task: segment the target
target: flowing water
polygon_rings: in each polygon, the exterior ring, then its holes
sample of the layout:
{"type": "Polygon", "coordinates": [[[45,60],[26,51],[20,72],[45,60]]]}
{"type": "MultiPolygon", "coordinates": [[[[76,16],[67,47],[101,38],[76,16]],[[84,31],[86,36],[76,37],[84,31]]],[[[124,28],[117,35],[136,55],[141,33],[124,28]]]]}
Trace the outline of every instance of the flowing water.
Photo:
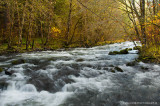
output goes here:
{"type": "Polygon", "coordinates": [[[137,103],[144,103],[139,105],[141,106],[159,105],[160,98],[160,65],[154,64],[148,64],[140,62],[133,66],[127,66],[126,64],[135,60],[138,56],[136,49],[129,52],[131,53],[124,55],[108,55],[109,51],[120,50],[126,48],[130,48],[134,47],[133,42],[125,42],[123,43],[118,43],[109,45],[101,46],[90,48],[77,48],[72,50],[62,51],[64,50],[54,51],[47,51],[27,53],[0,56],[0,66],[13,73],[11,76],[5,75],[5,72],[0,73],[0,106],[130,106],[132,102],[137,103]],[[18,64],[16,65],[12,65],[12,62],[21,59],[25,60],[25,63],[18,64]],[[118,71],[114,72],[116,66],[120,68],[124,71],[122,72],[118,71]],[[155,104],[148,104],[145,102],[153,103],[155,104]]]}

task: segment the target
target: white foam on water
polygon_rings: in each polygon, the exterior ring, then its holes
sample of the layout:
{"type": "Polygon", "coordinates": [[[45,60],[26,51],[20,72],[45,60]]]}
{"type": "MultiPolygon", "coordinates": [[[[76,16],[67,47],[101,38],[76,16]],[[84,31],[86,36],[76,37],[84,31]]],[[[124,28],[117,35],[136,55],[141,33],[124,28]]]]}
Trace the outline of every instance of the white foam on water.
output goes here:
{"type": "Polygon", "coordinates": [[[36,97],[35,96],[35,94],[31,92],[21,92],[17,90],[9,90],[2,92],[0,95],[0,102],[1,100],[0,104],[1,106],[14,105],[20,103],[22,102],[20,101],[24,101],[28,99],[36,97]]]}
{"type": "Polygon", "coordinates": [[[138,50],[132,50],[127,52],[129,52],[129,54],[137,54],[138,52],[138,50]]]}
{"type": "Polygon", "coordinates": [[[43,52],[30,53],[31,54],[23,53],[21,56],[24,58],[34,59],[38,59],[43,58],[41,59],[46,58],[59,57],[65,57],[63,56],[69,57],[73,56],[72,55],[66,52],[62,52],[52,51],[54,52],[49,52],[45,53],[47,52],[41,53],[43,52]]]}
{"type": "Polygon", "coordinates": [[[160,66],[158,65],[154,65],[153,67],[154,71],[160,71],[160,66]]]}
{"type": "Polygon", "coordinates": [[[23,80],[28,76],[25,76],[19,73],[13,73],[12,76],[13,76],[13,80],[23,80]]]}
{"type": "Polygon", "coordinates": [[[58,92],[54,94],[49,93],[45,91],[41,91],[43,92],[40,92],[39,98],[35,101],[39,102],[43,102],[41,103],[47,106],[59,106],[59,105],[64,103],[67,98],[72,97],[74,93],[72,92],[58,92]]]}
{"type": "Polygon", "coordinates": [[[5,91],[3,91],[0,95],[0,106],[9,106],[7,105],[12,106],[13,104],[13,106],[17,105],[19,106],[23,106],[23,103],[28,102],[27,104],[29,104],[26,106],[37,106],[41,105],[50,106],[58,106],[64,102],[67,98],[72,97],[72,95],[75,93],[71,92],[64,92],[50,93],[46,91],[37,92],[37,91],[34,85],[30,84],[22,85],[20,89],[9,89],[5,91]],[[33,102],[36,102],[36,104],[32,105],[28,105],[33,102]]]}
{"type": "Polygon", "coordinates": [[[123,71],[129,74],[138,72],[138,70],[132,67],[128,66],[127,67],[124,63],[124,65],[119,66],[123,71]]]}
{"type": "Polygon", "coordinates": [[[107,74],[100,75],[96,77],[92,78],[79,77],[71,76],[70,75],[71,79],[72,79],[76,82],[75,83],[67,84],[62,88],[64,92],[65,91],[68,91],[77,92],[77,90],[82,90],[86,88],[91,90],[95,90],[101,92],[102,92],[107,89],[114,87],[112,86],[117,86],[111,81],[111,77],[112,73],[105,73],[107,74]]]}
{"type": "MultiPolygon", "coordinates": [[[[134,60],[139,55],[135,54],[132,54],[138,52],[135,50],[130,51],[131,54],[124,55],[118,55],[112,56],[108,55],[108,51],[120,50],[126,48],[130,48],[134,47],[133,42],[126,42],[122,43],[118,43],[109,45],[99,46],[91,48],[79,48],[69,51],[49,51],[30,53],[24,53],[19,55],[20,57],[28,59],[39,59],[42,63],[45,62],[43,59],[52,58],[56,57],[56,61],[51,60],[49,64],[45,68],[36,70],[34,75],[42,75],[53,80],[53,74],[59,71],[56,67],[56,65],[64,66],[68,68],[68,66],[70,71],[75,69],[69,66],[73,64],[77,64],[83,66],[80,70],[79,76],[69,75],[69,79],[73,80],[75,82],[69,83],[64,85],[62,89],[55,93],[51,93],[47,91],[38,91],[34,85],[25,83],[27,82],[26,77],[23,72],[26,67],[36,67],[36,65],[27,63],[13,66],[8,71],[14,70],[15,71],[14,75],[10,77],[5,75],[1,76],[0,79],[5,79],[9,78],[8,81],[9,85],[7,89],[3,91],[0,91],[0,106],[23,106],[24,103],[27,106],[58,106],[64,103],[67,99],[75,96],[75,94],[82,92],[86,89],[92,91],[96,91],[103,94],[107,92],[110,96],[110,91],[113,92],[112,89],[122,90],[121,85],[123,85],[123,82],[128,84],[127,79],[129,77],[134,78],[128,80],[133,80],[133,85],[136,85],[136,87],[142,87],[147,88],[143,81],[146,79],[151,81],[148,87],[155,88],[160,86],[160,76],[159,78],[160,66],[158,65],[154,65],[146,64],[141,62],[135,67],[123,65],[134,60]],[[120,67],[124,72],[119,72],[113,73],[106,69],[97,69],[96,66],[114,68],[108,65],[112,65],[120,67]],[[138,67],[142,67],[140,66],[152,68],[144,72],[139,71],[138,67]],[[72,58],[69,60],[62,60],[66,57],[72,58]],[[82,59],[85,61],[78,62],[77,59],[82,59]],[[126,78],[120,78],[124,76],[128,77],[126,78]],[[118,78],[122,83],[120,84],[118,78]],[[91,67],[94,66],[95,68],[91,67]]],[[[124,101],[120,101],[120,104],[124,104],[124,101]]],[[[4,64],[1,61],[0,64],[4,64]]],[[[58,79],[61,81],[64,79],[58,79]]],[[[4,63],[12,62],[10,61],[4,63]]]]}
{"type": "Polygon", "coordinates": [[[37,92],[36,87],[34,85],[30,84],[27,84],[23,86],[20,88],[20,91],[25,92],[37,92]]]}
{"type": "Polygon", "coordinates": [[[58,64],[72,64],[76,62],[73,60],[66,61],[62,60],[58,60],[56,61],[51,61],[51,64],[57,65],[58,64]]]}
{"type": "MultiPolygon", "coordinates": [[[[135,75],[135,76],[133,80],[136,84],[141,85],[143,80],[147,79],[151,80],[151,81],[154,86],[154,82],[156,81],[157,81],[156,79],[155,81],[156,77],[159,76],[159,73],[155,72],[143,72],[145,73],[141,72],[137,72],[135,75]]],[[[159,80],[160,82],[160,79],[158,80],[158,82],[159,80]]],[[[157,78],[160,78],[159,77],[157,78]]]]}

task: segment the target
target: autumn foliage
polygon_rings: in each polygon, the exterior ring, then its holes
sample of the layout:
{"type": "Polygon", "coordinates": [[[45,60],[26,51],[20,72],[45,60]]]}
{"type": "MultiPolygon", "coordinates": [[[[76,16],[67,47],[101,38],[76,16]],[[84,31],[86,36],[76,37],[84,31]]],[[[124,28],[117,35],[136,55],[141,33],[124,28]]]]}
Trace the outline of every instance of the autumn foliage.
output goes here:
{"type": "Polygon", "coordinates": [[[158,12],[156,16],[155,14],[155,16],[150,18],[146,24],[147,37],[148,43],[147,41],[148,45],[159,45],[160,43],[160,12],[158,12]]]}

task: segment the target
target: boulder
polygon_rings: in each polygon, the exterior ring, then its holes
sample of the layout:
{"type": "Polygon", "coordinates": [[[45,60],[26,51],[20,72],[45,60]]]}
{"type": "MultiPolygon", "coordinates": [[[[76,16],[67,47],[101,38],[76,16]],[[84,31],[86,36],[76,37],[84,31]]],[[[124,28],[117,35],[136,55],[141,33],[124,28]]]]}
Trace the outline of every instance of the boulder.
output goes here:
{"type": "Polygon", "coordinates": [[[5,71],[5,74],[10,76],[14,73],[8,71],[5,71]]]}
{"type": "Polygon", "coordinates": [[[11,62],[13,64],[11,65],[16,65],[20,64],[25,63],[25,60],[21,59],[19,60],[15,60],[11,62]]]}
{"type": "Polygon", "coordinates": [[[128,48],[118,51],[109,52],[109,55],[113,55],[122,54],[128,54],[128,48]]]}
{"type": "Polygon", "coordinates": [[[124,49],[119,52],[121,54],[128,54],[128,49],[124,49]]]}

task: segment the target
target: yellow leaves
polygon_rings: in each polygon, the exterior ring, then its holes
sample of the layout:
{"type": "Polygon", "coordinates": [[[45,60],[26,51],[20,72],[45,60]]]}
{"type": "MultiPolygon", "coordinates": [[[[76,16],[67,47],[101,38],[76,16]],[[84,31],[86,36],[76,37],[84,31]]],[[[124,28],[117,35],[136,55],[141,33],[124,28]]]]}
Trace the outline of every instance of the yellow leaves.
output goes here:
{"type": "Polygon", "coordinates": [[[54,37],[58,37],[58,34],[62,33],[61,32],[61,30],[55,27],[51,28],[51,32],[53,34],[50,36],[54,37]]]}
{"type": "Polygon", "coordinates": [[[53,27],[52,30],[54,33],[61,33],[61,30],[55,27],[53,27]]]}
{"type": "Polygon", "coordinates": [[[157,23],[157,20],[153,20],[152,23],[155,24],[157,23]]]}
{"type": "Polygon", "coordinates": [[[153,17],[158,18],[157,14],[156,16],[153,17]]]}

